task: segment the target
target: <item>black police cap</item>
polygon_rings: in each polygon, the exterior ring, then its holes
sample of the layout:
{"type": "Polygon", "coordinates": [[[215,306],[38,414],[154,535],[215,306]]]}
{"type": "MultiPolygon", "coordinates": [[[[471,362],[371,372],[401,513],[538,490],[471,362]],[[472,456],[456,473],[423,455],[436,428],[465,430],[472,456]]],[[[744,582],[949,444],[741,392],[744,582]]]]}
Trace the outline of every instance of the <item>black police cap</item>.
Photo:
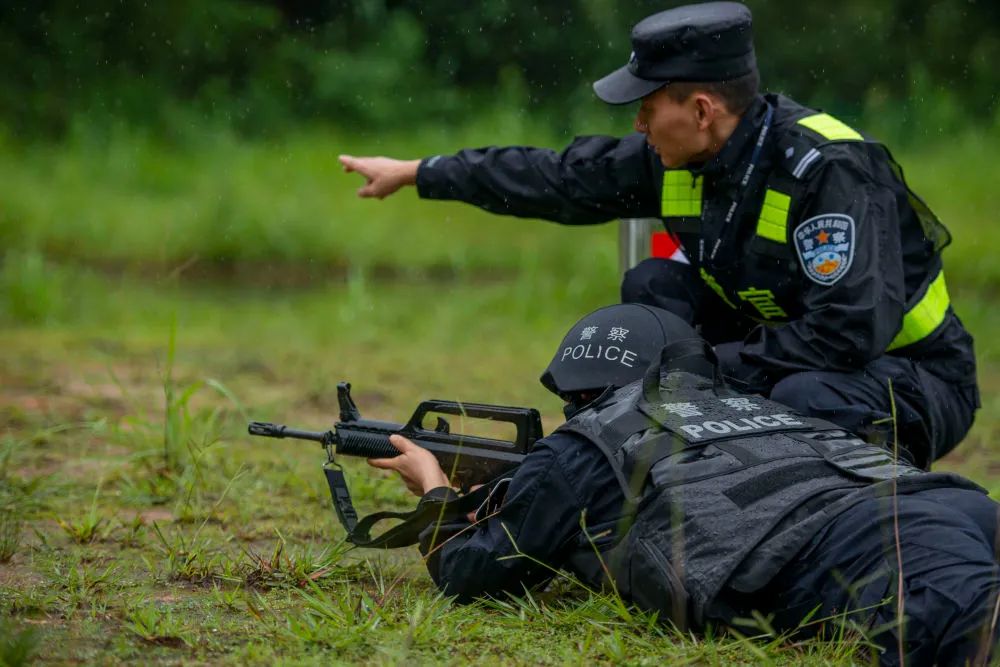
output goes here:
{"type": "Polygon", "coordinates": [[[659,360],[661,350],[666,345],[677,341],[697,337],[694,329],[681,318],[663,309],[639,304],[618,304],[599,309],[585,316],[570,329],[540,380],[547,389],[559,395],[588,390],[603,390],[610,386],[618,388],[641,378],[652,363],[659,360]]]}
{"type": "Polygon", "coordinates": [[[752,37],[752,15],[747,7],[737,2],[709,2],[701,4],[684,6],[658,13],[644,19],[633,28],[631,35],[633,51],[626,65],[593,84],[593,89],[599,98],[610,104],[623,104],[635,101],[674,81],[708,82],[723,81],[740,77],[757,70],[752,37]]]}

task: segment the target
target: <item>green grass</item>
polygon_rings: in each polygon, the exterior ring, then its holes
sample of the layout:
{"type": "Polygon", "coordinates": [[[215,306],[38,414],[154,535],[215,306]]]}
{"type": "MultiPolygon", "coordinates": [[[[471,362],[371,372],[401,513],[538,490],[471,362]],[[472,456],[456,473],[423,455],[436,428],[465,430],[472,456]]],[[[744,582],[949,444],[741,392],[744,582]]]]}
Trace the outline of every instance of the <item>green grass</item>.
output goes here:
{"type": "Polygon", "coordinates": [[[0,195],[5,203],[0,215],[0,239],[8,247],[35,249],[47,257],[157,275],[172,273],[266,277],[275,282],[356,272],[387,271],[404,276],[472,272],[496,276],[519,270],[538,271],[552,263],[575,275],[596,265],[612,269],[616,260],[613,228],[572,230],[515,219],[499,220],[469,208],[446,203],[418,203],[412,190],[382,202],[360,200],[353,194],[360,184],[357,175],[344,175],[336,159],[340,152],[390,152],[410,157],[463,145],[464,140],[486,143],[495,140],[497,127],[458,136],[441,131],[402,142],[362,140],[317,130],[276,143],[242,143],[223,135],[207,135],[202,143],[174,147],[124,131],[95,143],[83,141],[61,146],[10,146],[0,153],[0,195]]]}
{"type": "MultiPolygon", "coordinates": [[[[335,382],[352,380],[359,406],[368,417],[402,421],[421,398],[435,397],[538,406],[548,431],[560,422],[559,402],[534,380],[579,304],[564,300],[563,286],[545,281],[451,286],[445,299],[438,284],[367,285],[363,298],[350,296],[356,285],[262,292],[236,287],[173,287],[166,289],[81,274],[76,283],[106,296],[99,308],[82,310],[70,323],[12,325],[0,333],[0,407],[8,456],[1,485],[24,506],[21,545],[8,563],[0,566],[0,611],[19,630],[35,631],[33,649],[41,660],[249,663],[392,662],[597,662],[731,664],[837,664],[861,660],[858,639],[800,644],[771,638],[759,628],[746,630],[754,642],[727,633],[699,639],[673,633],[644,615],[567,582],[525,600],[460,607],[438,597],[415,551],[344,553],[320,468],[322,451],[304,442],[251,440],[245,433],[246,416],[322,428],[335,417],[335,382]],[[553,306],[545,317],[533,319],[523,300],[529,294],[553,306]],[[168,457],[163,448],[168,436],[184,444],[168,457]],[[174,420],[178,430],[165,437],[164,425],[174,420]]],[[[413,500],[393,478],[353,460],[345,462],[359,511],[409,507],[413,500]]],[[[963,471],[982,483],[993,483],[998,457],[991,438],[1000,421],[984,413],[971,437],[944,467],[963,471]]],[[[999,376],[995,362],[986,363],[991,382],[999,376]]],[[[967,305],[988,306],[967,294],[967,305]]]]}
{"type": "MultiPolygon", "coordinates": [[[[548,432],[561,422],[560,403],[536,381],[564,330],[584,312],[617,299],[615,226],[578,229],[487,216],[458,205],[418,202],[409,194],[378,203],[353,199],[357,179],[339,174],[334,157],[340,151],[419,155],[440,144],[487,143],[529,128],[513,126],[442,131],[405,140],[306,133],[280,144],[243,144],[224,137],[170,147],[128,132],[62,146],[7,146],[0,154],[0,238],[7,248],[0,274],[0,555],[10,558],[0,565],[0,659],[19,665],[33,655],[43,662],[268,664],[419,663],[841,664],[864,661],[861,642],[851,633],[841,641],[796,643],[769,636],[762,621],[739,634],[717,632],[701,639],[674,633],[649,617],[567,582],[521,600],[457,606],[437,595],[415,551],[345,553],[320,469],[322,450],[303,442],[252,440],[244,433],[248,417],[323,429],[337,414],[335,383],[350,380],[363,415],[405,421],[419,400],[430,397],[539,407],[548,432]]],[[[913,181],[956,233],[946,258],[953,301],[977,339],[985,403],[970,437],[940,467],[961,472],[999,492],[1000,345],[991,334],[1000,327],[994,292],[1000,272],[991,258],[991,213],[1000,202],[989,182],[988,156],[996,141],[958,138],[963,150],[930,147],[901,157],[913,181]]],[[[357,461],[345,462],[359,512],[413,506],[398,481],[357,461]]]]}

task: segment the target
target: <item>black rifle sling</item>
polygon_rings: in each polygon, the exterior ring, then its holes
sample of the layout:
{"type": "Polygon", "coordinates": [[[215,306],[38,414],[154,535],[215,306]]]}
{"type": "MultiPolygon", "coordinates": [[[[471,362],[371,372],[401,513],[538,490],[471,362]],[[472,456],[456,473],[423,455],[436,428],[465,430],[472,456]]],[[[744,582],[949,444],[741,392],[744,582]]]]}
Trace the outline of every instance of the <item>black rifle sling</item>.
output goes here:
{"type": "Polygon", "coordinates": [[[454,499],[423,497],[415,510],[408,512],[381,511],[373,513],[360,520],[354,530],[349,533],[347,540],[357,546],[365,548],[400,548],[418,543],[420,534],[427,528],[436,523],[445,523],[463,518],[488,500],[493,483],[482,486],[477,490],[454,499]],[[374,538],[370,537],[370,532],[377,523],[387,519],[397,519],[402,521],[374,538]]]}
{"type": "Polygon", "coordinates": [[[335,510],[340,522],[348,534],[347,540],[358,547],[369,548],[398,548],[416,544],[422,531],[435,522],[442,523],[460,518],[476,510],[489,499],[491,490],[499,480],[495,480],[474,491],[454,499],[423,497],[415,510],[408,512],[383,511],[372,513],[359,521],[353,505],[343,472],[339,466],[327,464],[324,468],[335,510]],[[396,519],[402,522],[373,538],[369,534],[377,523],[388,519],[396,519]]]}
{"type": "Polygon", "coordinates": [[[327,463],[323,468],[329,487],[335,511],[341,524],[350,535],[357,525],[357,514],[352,502],[343,471],[340,466],[333,463],[327,463]]]}

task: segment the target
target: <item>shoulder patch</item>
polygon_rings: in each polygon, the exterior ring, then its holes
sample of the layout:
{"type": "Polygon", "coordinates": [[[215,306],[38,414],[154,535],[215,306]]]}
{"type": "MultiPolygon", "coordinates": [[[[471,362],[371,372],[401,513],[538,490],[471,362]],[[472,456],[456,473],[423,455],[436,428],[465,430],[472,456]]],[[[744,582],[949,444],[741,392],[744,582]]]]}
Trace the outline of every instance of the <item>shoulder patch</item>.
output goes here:
{"type": "Polygon", "coordinates": [[[823,155],[818,148],[821,144],[815,138],[795,129],[786,134],[780,141],[778,147],[781,156],[779,162],[784,170],[796,180],[805,180],[823,161],[823,155]]]}
{"type": "Polygon", "coordinates": [[[822,214],[808,219],[797,226],[793,233],[793,243],[804,272],[809,279],[818,284],[826,286],[833,285],[849,270],[853,260],[855,245],[855,223],[851,217],[843,214],[822,214]]]}
{"type": "Polygon", "coordinates": [[[820,151],[815,148],[810,148],[796,163],[792,170],[792,175],[797,179],[801,179],[808,173],[810,169],[821,157],[820,151]]]}

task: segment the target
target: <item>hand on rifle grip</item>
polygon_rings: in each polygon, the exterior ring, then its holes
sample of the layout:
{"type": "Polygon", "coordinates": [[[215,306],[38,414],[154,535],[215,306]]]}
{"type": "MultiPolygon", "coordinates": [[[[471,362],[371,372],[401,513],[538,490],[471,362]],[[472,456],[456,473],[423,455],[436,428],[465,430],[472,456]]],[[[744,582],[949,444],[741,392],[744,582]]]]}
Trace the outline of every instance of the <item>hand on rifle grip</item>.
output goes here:
{"type": "Polygon", "coordinates": [[[370,466],[397,472],[410,492],[418,496],[422,496],[434,488],[445,487],[450,487],[449,481],[438,461],[432,453],[409,440],[403,436],[397,434],[390,436],[390,442],[401,454],[393,458],[367,459],[370,466]]]}

